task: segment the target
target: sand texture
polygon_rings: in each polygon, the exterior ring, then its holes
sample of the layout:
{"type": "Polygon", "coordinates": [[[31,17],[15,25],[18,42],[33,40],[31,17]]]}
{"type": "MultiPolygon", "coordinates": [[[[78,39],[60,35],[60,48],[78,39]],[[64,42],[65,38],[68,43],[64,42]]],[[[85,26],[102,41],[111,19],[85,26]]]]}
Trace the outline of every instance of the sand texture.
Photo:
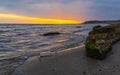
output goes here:
{"type": "Polygon", "coordinates": [[[58,55],[53,56],[49,57],[44,57],[46,58],[39,59],[38,56],[29,58],[23,65],[16,69],[14,73],[11,75],[120,75],[120,42],[119,42],[114,45],[113,46],[112,51],[108,53],[108,57],[105,59],[101,61],[99,60],[90,58],[86,56],[85,48],[84,47],[82,48],[73,50],[69,52],[58,55]]]}

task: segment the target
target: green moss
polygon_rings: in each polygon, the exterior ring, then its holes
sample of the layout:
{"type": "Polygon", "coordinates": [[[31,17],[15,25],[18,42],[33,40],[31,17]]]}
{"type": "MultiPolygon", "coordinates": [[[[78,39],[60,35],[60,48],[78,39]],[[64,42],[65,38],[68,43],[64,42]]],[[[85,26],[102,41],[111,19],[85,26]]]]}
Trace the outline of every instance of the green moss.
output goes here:
{"type": "Polygon", "coordinates": [[[100,59],[104,59],[105,55],[100,53],[100,49],[101,50],[99,46],[99,45],[96,44],[96,43],[89,41],[87,41],[85,46],[86,48],[87,56],[94,58],[100,59]]]}
{"type": "Polygon", "coordinates": [[[94,50],[98,50],[99,48],[100,47],[96,44],[92,42],[88,41],[87,40],[85,47],[87,48],[85,49],[94,50]]]}

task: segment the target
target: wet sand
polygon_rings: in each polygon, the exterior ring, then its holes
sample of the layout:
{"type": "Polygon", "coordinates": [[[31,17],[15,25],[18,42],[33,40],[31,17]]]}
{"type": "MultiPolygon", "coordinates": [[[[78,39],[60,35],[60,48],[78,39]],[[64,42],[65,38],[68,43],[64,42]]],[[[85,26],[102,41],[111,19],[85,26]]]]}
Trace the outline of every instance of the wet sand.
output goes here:
{"type": "Polygon", "coordinates": [[[111,52],[109,52],[108,57],[104,60],[100,61],[100,60],[93,59],[86,56],[85,49],[84,47],[79,49],[75,49],[71,50],[71,51],[56,55],[49,57],[47,57],[39,59],[39,57],[37,56],[29,58],[23,65],[16,69],[14,73],[11,75],[120,75],[120,59],[119,61],[120,57],[120,42],[119,42],[114,45],[113,44],[113,48],[111,52]]]}

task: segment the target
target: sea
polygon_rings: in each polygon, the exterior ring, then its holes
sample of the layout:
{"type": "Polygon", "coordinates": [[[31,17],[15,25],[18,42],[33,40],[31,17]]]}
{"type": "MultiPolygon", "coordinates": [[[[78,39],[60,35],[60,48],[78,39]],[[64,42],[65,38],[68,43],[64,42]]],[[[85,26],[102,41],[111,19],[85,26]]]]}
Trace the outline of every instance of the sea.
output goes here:
{"type": "Polygon", "coordinates": [[[41,52],[46,51],[58,52],[65,51],[71,49],[73,49],[80,46],[84,45],[86,38],[87,37],[89,32],[91,31],[93,27],[97,25],[105,26],[108,24],[79,24],[59,25],[41,24],[0,24],[0,69],[7,67],[5,66],[9,67],[11,66],[15,68],[19,66],[19,65],[24,63],[25,60],[32,56],[35,56],[40,54],[41,52]],[[44,36],[42,35],[49,32],[57,32],[61,33],[60,35],[50,36],[44,36]]]}

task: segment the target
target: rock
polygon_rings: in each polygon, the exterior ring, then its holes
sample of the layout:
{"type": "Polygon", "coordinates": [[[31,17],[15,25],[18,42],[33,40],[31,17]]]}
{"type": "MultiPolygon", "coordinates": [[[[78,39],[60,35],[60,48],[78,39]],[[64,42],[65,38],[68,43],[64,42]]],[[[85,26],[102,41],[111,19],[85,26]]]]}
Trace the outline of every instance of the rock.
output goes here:
{"type": "Polygon", "coordinates": [[[53,36],[61,34],[58,32],[49,32],[42,35],[45,36],[53,36]]]}
{"type": "Polygon", "coordinates": [[[100,25],[98,25],[94,27],[93,30],[99,28],[103,26],[100,25]]]}
{"type": "Polygon", "coordinates": [[[85,45],[87,56],[90,57],[100,59],[104,59],[109,51],[111,50],[113,44],[118,41],[120,40],[120,24],[116,24],[118,25],[111,25],[103,27],[99,26],[95,26],[91,32],[89,34],[86,40],[85,45]]]}
{"type": "Polygon", "coordinates": [[[76,26],[76,28],[83,28],[80,26],[76,26]]]}
{"type": "Polygon", "coordinates": [[[86,74],[86,72],[83,72],[83,74],[86,74]]]}

